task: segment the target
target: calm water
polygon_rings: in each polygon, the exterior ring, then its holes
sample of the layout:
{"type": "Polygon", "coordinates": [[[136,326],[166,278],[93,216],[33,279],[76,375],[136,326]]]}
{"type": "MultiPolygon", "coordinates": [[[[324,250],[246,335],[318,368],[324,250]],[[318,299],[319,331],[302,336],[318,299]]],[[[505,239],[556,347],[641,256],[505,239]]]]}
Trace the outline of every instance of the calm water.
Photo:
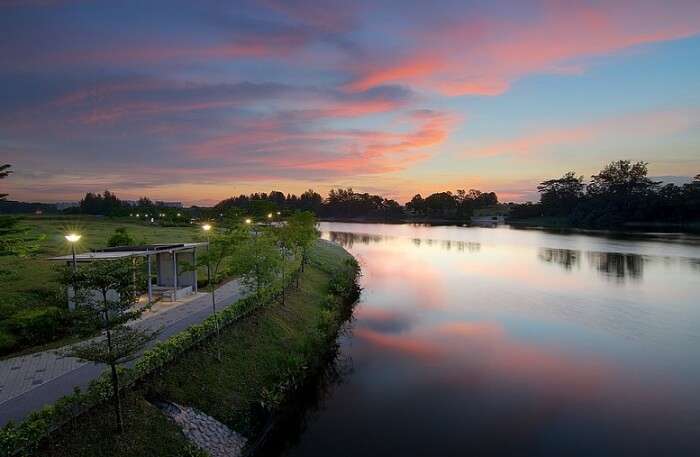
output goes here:
{"type": "Polygon", "coordinates": [[[319,405],[308,410],[304,427],[281,454],[292,456],[480,455],[487,454],[541,455],[700,455],[700,243],[699,239],[619,238],[556,234],[533,230],[366,224],[323,223],[323,237],[341,243],[361,261],[363,293],[347,333],[342,339],[334,379],[324,383],[319,405]]]}

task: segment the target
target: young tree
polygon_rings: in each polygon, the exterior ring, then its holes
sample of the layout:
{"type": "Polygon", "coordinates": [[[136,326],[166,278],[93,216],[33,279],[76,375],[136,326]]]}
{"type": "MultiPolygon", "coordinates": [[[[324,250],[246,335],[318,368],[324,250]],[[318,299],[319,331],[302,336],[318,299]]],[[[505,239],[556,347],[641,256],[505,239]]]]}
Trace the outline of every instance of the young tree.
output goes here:
{"type": "MultiPolygon", "coordinates": [[[[78,290],[74,292],[77,308],[86,318],[95,322],[101,330],[101,335],[87,342],[74,345],[65,351],[66,355],[97,363],[103,363],[110,366],[116,422],[119,433],[123,431],[123,421],[121,403],[119,392],[120,388],[117,366],[137,358],[138,352],[158,333],[135,328],[126,324],[141,315],[142,311],[137,308],[137,293],[133,278],[133,266],[130,258],[125,260],[95,261],[79,269],[75,279],[78,290]]],[[[64,277],[64,284],[73,286],[73,275],[66,273],[64,277]]]]}
{"type": "Polygon", "coordinates": [[[286,222],[289,238],[292,245],[300,252],[301,258],[301,271],[304,272],[304,267],[308,261],[308,251],[314,242],[318,238],[319,233],[316,227],[317,223],[314,213],[309,212],[299,212],[292,215],[286,222]]]}
{"type": "Polygon", "coordinates": [[[231,260],[229,265],[232,272],[240,274],[243,284],[250,289],[255,289],[256,295],[260,296],[264,288],[272,283],[277,275],[280,259],[279,249],[271,229],[252,226],[252,232],[240,246],[236,254],[231,260]]]}
{"type": "MultiPolygon", "coordinates": [[[[197,257],[197,265],[185,266],[187,268],[206,267],[208,275],[210,279],[209,283],[212,303],[212,311],[215,317],[217,340],[220,332],[219,324],[216,314],[215,284],[222,268],[226,265],[226,261],[232,258],[237,252],[249,235],[247,230],[238,223],[233,222],[220,231],[207,232],[207,237],[208,245],[204,254],[197,257]]],[[[221,361],[221,356],[220,349],[217,345],[217,360],[221,361]]]]}

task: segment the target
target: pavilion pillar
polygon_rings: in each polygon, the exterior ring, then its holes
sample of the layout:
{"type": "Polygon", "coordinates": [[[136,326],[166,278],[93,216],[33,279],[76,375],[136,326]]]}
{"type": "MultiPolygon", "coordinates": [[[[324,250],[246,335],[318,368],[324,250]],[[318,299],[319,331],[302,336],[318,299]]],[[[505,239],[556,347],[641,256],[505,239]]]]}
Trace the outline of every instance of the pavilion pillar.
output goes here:
{"type": "Polygon", "coordinates": [[[177,256],[176,251],[172,251],[173,259],[173,301],[177,300],[178,278],[177,260],[177,256]]]}
{"type": "Polygon", "coordinates": [[[193,282],[193,292],[196,293],[198,292],[197,275],[197,259],[196,252],[197,252],[196,248],[193,248],[192,252],[193,252],[193,282]]]}
{"type": "Polygon", "coordinates": [[[151,255],[149,253],[146,257],[147,261],[147,276],[148,304],[151,305],[153,296],[152,285],[151,255]]]}

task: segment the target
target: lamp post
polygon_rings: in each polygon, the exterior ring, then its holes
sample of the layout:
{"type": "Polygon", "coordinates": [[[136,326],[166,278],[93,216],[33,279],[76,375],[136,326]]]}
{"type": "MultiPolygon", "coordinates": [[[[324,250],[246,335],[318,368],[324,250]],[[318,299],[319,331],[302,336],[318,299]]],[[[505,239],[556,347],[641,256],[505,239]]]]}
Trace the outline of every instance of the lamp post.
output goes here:
{"type": "Polygon", "coordinates": [[[207,270],[208,280],[212,301],[212,312],[214,317],[217,336],[217,360],[221,362],[221,356],[219,344],[219,338],[220,332],[218,318],[216,314],[216,309],[215,292],[214,287],[212,282],[211,271],[210,244],[210,231],[212,227],[209,223],[205,223],[202,228],[206,234],[207,238],[207,270]]]}
{"type": "MultiPolygon", "coordinates": [[[[76,282],[77,268],[77,262],[76,257],[75,244],[81,239],[81,235],[73,233],[65,235],[65,239],[71,244],[72,258],[72,265],[73,293],[73,297],[74,307],[77,302],[77,286],[76,282]]],[[[70,296],[69,298],[69,309],[70,307],[70,296]]]]}
{"type": "Polygon", "coordinates": [[[207,238],[207,268],[208,282],[212,297],[212,305],[213,313],[216,314],[216,307],[215,296],[212,282],[211,273],[210,245],[210,232],[211,228],[212,228],[210,224],[203,224],[202,228],[206,234],[207,238]]]}

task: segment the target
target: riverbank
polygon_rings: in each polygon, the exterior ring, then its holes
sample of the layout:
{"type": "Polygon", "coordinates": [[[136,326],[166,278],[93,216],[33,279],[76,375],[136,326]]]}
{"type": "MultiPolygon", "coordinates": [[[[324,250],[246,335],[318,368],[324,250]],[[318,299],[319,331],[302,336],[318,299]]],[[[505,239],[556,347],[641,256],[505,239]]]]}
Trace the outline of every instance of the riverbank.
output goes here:
{"type": "Polygon", "coordinates": [[[657,222],[629,222],[622,225],[610,227],[589,227],[573,224],[569,222],[568,218],[562,217],[543,217],[516,219],[509,218],[506,224],[519,228],[533,228],[575,230],[583,232],[646,232],[685,233],[696,234],[700,232],[700,221],[696,221],[685,223],[657,222]]]}
{"type": "Polygon", "coordinates": [[[253,441],[284,406],[286,397],[300,385],[318,360],[323,358],[356,294],[353,284],[357,273],[354,260],[343,248],[320,240],[312,249],[309,264],[299,278],[299,287],[289,290],[284,304],[274,303],[261,308],[221,331],[220,342],[222,362],[216,362],[216,346],[212,340],[184,354],[175,362],[124,395],[126,431],[120,435],[115,434],[111,406],[105,405],[81,417],[45,441],[36,455],[49,456],[141,456],[202,455],[184,436],[181,429],[153,404],[165,401],[196,409],[253,441]]]}

